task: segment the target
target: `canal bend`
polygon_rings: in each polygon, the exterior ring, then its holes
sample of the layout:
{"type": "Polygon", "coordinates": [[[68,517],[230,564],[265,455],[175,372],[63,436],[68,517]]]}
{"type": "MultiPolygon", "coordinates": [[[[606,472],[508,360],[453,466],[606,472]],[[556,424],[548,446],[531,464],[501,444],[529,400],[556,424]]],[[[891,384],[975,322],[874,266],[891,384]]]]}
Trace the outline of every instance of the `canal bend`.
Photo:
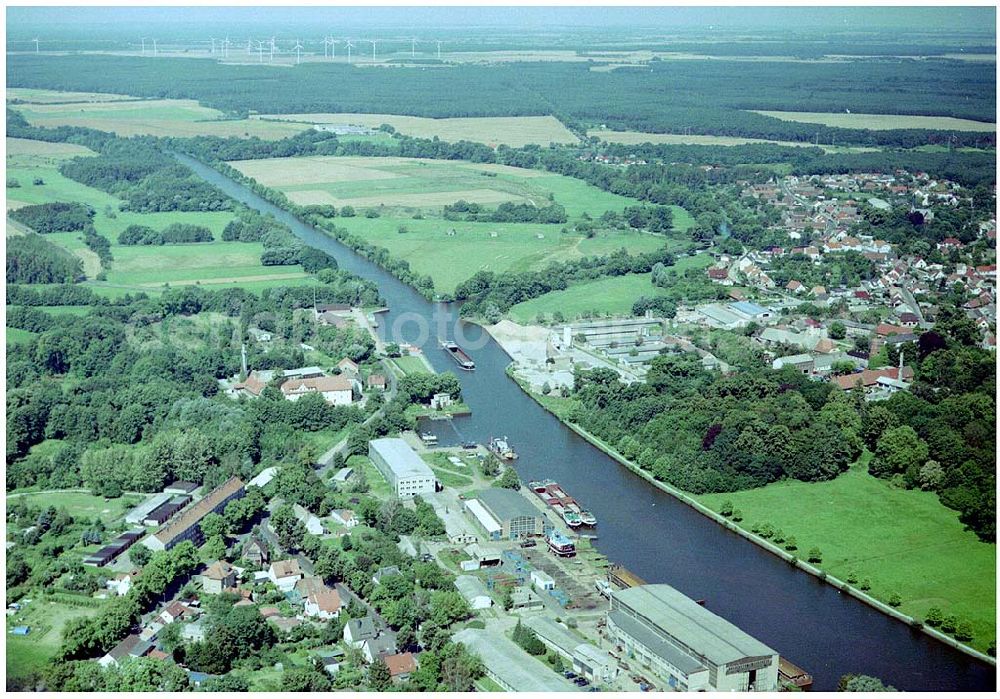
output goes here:
{"type": "Polygon", "coordinates": [[[450,338],[467,349],[477,364],[474,372],[457,371],[471,416],[454,420],[454,428],[436,425],[444,443],[460,439],[484,443],[492,437],[506,435],[521,456],[515,465],[523,481],[553,478],[599,518],[597,548],[611,560],[627,567],[649,582],[666,582],[692,598],[706,600],[706,606],[778,651],[814,676],[816,690],[834,690],[841,674],[869,674],[905,691],[984,691],[996,688],[994,668],[899,622],[803,572],[702,515],[631,472],[567,428],[522,391],[504,372],[511,358],[480,327],[459,321],[457,304],[432,303],[382,269],[335,240],[260,197],[245,186],[188,156],[175,157],[229,196],[284,223],[307,244],[335,256],[341,268],[376,282],[390,310],[380,316],[380,333],[392,328],[396,334],[385,339],[419,345],[436,370],[457,369],[439,342],[450,338]]]}

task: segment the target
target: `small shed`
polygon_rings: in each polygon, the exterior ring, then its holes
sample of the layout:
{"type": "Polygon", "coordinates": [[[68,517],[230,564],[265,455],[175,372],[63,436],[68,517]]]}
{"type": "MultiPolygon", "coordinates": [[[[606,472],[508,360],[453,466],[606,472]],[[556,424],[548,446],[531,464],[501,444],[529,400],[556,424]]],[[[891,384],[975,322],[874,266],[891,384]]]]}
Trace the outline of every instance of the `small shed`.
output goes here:
{"type": "Polygon", "coordinates": [[[531,571],[530,578],[533,586],[538,590],[545,591],[554,590],[556,586],[554,579],[544,571],[537,569],[531,571]]]}
{"type": "Polygon", "coordinates": [[[30,627],[22,625],[23,626],[16,626],[12,628],[11,633],[17,636],[25,636],[29,635],[30,631],[30,627]]]}

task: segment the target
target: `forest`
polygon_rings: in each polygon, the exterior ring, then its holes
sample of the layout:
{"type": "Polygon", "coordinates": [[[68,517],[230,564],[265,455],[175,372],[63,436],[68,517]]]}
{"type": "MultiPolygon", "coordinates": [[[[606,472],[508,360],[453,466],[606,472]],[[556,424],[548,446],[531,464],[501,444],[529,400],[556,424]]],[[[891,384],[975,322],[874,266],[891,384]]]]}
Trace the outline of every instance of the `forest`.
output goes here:
{"type": "Polygon", "coordinates": [[[83,276],[81,260],[71,253],[36,234],[8,236],[6,240],[6,284],[49,284],[70,283],[80,280],[83,276]]]}
{"type": "MultiPolygon", "coordinates": [[[[463,64],[449,66],[446,75],[440,71],[401,68],[376,72],[351,66],[308,63],[289,71],[254,65],[226,65],[199,59],[171,59],[169,64],[119,56],[83,55],[51,56],[13,55],[8,65],[8,86],[107,92],[162,98],[191,98],[239,117],[247,113],[358,112],[404,114],[429,117],[555,114],[573,127],[591,124],[646,131],[739,136],[781,140],[812,141],[818,128],[807,124],[784,121],[747,111],[795,109],[803,111],[939,115],[995,122],[995,73],[988,64],[944,60],[922,61],[893,58],[811,63],[771,61],[732,63],[715,60],[652,61],[648,68],[621,68],[607,72],[592,71],[587,63],[535,62],[486,66],[463,64]],[[802,84],[817,85],[821,88],[804,92],[802,84]],[[445,89],[451,98],[445,102],[437,98],[445,89]],[[876,86],[893,84],[891,92],[876,86]]],[[[845,129],[821,129],[821,139],[842,144],[903,146],[914,136],[845,129]]]]}
{"type": "Polygon", "coordinates": [[[828,383],[812,381],[790,367],[777,372],[760,366],[726,376],[705,371],[694,354],[664,354],[654,359],[645,383],[622,384],[614,370],[576,370],[573,396],[578,402],[569,419],[602,439],[656,478],[693,493],[726,492],[758,487],[785,478],[809,481],[834,479],[866,450],[872,453],[869,472],[900,487],[935,491],[943,504],[959,512],[960,521],[985,541],[995,541],[995,366],[991,353],[978,347],[978,330],[956,305],[944,309],[934,330],[921,334],[915,346],[901,348],[916,373],[913,389],[881,402],[867,402],[828,383]]]}
{"type": "Polygon", "coordinates": [[[82,231],[92,223],[95,213],[91,208],[83,204],[77,203],[54,202],[26,206],[14,209],[7,214],[12,219],[27,226],[39,234],[69,231],[82,231]]]}

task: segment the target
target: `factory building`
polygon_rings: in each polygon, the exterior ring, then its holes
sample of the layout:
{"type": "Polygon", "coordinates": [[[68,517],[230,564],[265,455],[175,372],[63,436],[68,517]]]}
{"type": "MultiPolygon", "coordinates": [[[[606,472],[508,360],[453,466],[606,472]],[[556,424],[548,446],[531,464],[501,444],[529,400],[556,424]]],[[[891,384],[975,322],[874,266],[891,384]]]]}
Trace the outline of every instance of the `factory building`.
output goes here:
{"type": "Polygon", "coordinates": [[[544,536],[546,523],[544,515],[518,492],[500,488],[492,488],[480,492],[477,499],[468,501],[466,507],[487,533],[488,537],[493,540],[516,540],[534,536],[544,536]]]}
{"type": "Polygon", "coordinates": [[[369,441],[368,457],[390,485],[397,496],[402,499],[411,498],[415,495],[436,492],[436,480],[433,472],[423,460],[404,440],[397,438],[383,438],[369,441]]]}
{"type": "Polygon", "coordinates": [[[648,666],[674,690],[685,691],[778,691],[778,653],[668,585],[656,584],[639,586],[611,592],[611,606],[607,620],[608,637],[627,657],[648,666]]]}

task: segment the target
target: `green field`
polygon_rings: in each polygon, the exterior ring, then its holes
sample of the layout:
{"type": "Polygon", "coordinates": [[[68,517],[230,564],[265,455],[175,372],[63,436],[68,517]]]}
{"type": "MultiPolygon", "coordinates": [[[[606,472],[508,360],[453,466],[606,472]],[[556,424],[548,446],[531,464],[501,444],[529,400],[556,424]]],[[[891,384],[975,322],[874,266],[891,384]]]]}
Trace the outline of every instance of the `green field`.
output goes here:
{"type": "Polygon", "coordinates": [[[55,492],[17,492],[8,494],[8,498],[25,501],[36,507],[47,507],[52,506],[65,509],[75,518],[82,518],[91,519],[99,517],[109,524],[121,518],[131,506],[129,498],[120,498],[106,501],[104,497],[93,495],[87,492],[67,491],[55,492]]]}
{"type": "Polygon", "coordinates": [[[234,214],[227,212],[180,212],[136,213],[119,211],[120,199],[65,177],[52,165],[33,166],[39,156],[22,154],[8,158],[8,177],[18,178],[20,188],[6,190],[20,204],[33,204],[55,201],[78,202],[90,205],[96,212],[94,223],[96,230],[111,241],[112,263],[105,282],[94,280],[101,269],[97,256],[85,246],[81,233],[59,233],[46,235],[47,239],[64,247],[80,257],[89,280],[86,285],[99,289],[115,289],[122,294],[132,292],[154,292],[165,283],[175,286],[197,284],[218,288],[238,286],[256,291],[269,287],[317,283],[314,278],[304,273],[299,266],[261,266],[259,259],[262,247],[259,243],[226,242],[221,240],[221,233],[234,214]],[[146,225],[159,230],[172,223],[184,223],[209,227],[216,239],[213,243],[154,246],[122,246],[117,244],[117,236],[129,225],[146,225]],[[45,184],[33,185],[35,177],[41,177],[45,184]]]}
{"type": "Polygon", "coordinates": [[[6,344],[17,344],[27,342],[37,335],[35,333],[21,329],[6,327],[5,332],[6,344]]]}
{"type": "Polygon", "coordinates": [[[96,102],[48,103],[19,104],[14,106],[30,124],[43,127],[73,126],[91,128],[115,133],[120,136],[148,135],[168,137],[184,137],[200,135],[226,137],[256,137],[267,140],[281,139],[303,131],[306,127],[302,124],[243,119],[227,120],[221,111],[201,106],[195,100],[165,99],[161,100],[108,100],[96,102]]]}
{"type": "Polygon", "coordinates": [[[800,112],[751,110],[763,115],[789,121],[823,125],[840,128],[868,129],[875,130],[914,129],[947,130],[979,132],[996,132],[996,124],[949,117],[881,114],[800,112]]]}
{"type": "Polygon", "coordinates": [[[100,611],[101,602],[84,597],[71,598],[67,595],[54,596],[52,600],[35,594],[25,609],[7,618],[6,631],[6,668],[8,680],[27,676],[44,670],[50,660],[59,650],[62,640],[62,630],[69,621],[80,616],[93,616],[100,611]],[[14,636],[9,633],[11,628],[20,625],[30,626],[31,630],[28,636],[14,636]],[[64,599],[78,599],[89,606],[81,606],[65,603],[64,599]]]}
{"type": "MultiPolygon", "coordinates": [[[[663,291],[651,284],[651,275],[647,273],[604,278],[573,285],[564,290],[554,291],[539,297],[513,306],[508,313],[511,319],[521,324],[533,323],[540,314],[550,317],[553,312],[560,311],[568,321],[587,313],[619,315],[630,315],[633,303],[641,296],[656,296],[663,291]]],[[[673,268],[679,272],[692,267],[707,267],[713,261],[708,255],[698,255],[694,257],[680,257],[673,268]]]]}
{"type": "Polygon", "coordinates": [[[983,651],[995,638],[996,600],[996,544],[982,543],[959,523],[957,513],[942,506],[934,493],[891,488],[886,482],[870,476],[862,466],[857,465],[833,481],[812,484],[791,480],[748,491],[694,496],[716,512],[726,500],[743,512],[742,526],[748,528],[755,523],[768,523],[796,539],[800,558],[816,545],[823,553],[822,569],[843,581],[851,571],[871,581],[871,594],[884,601],[894,592],[902,597],[901,611],[922,619],[931,607],[940,607],[945,614],[968,620],[974,627],[973,646],[983,651]]]}

